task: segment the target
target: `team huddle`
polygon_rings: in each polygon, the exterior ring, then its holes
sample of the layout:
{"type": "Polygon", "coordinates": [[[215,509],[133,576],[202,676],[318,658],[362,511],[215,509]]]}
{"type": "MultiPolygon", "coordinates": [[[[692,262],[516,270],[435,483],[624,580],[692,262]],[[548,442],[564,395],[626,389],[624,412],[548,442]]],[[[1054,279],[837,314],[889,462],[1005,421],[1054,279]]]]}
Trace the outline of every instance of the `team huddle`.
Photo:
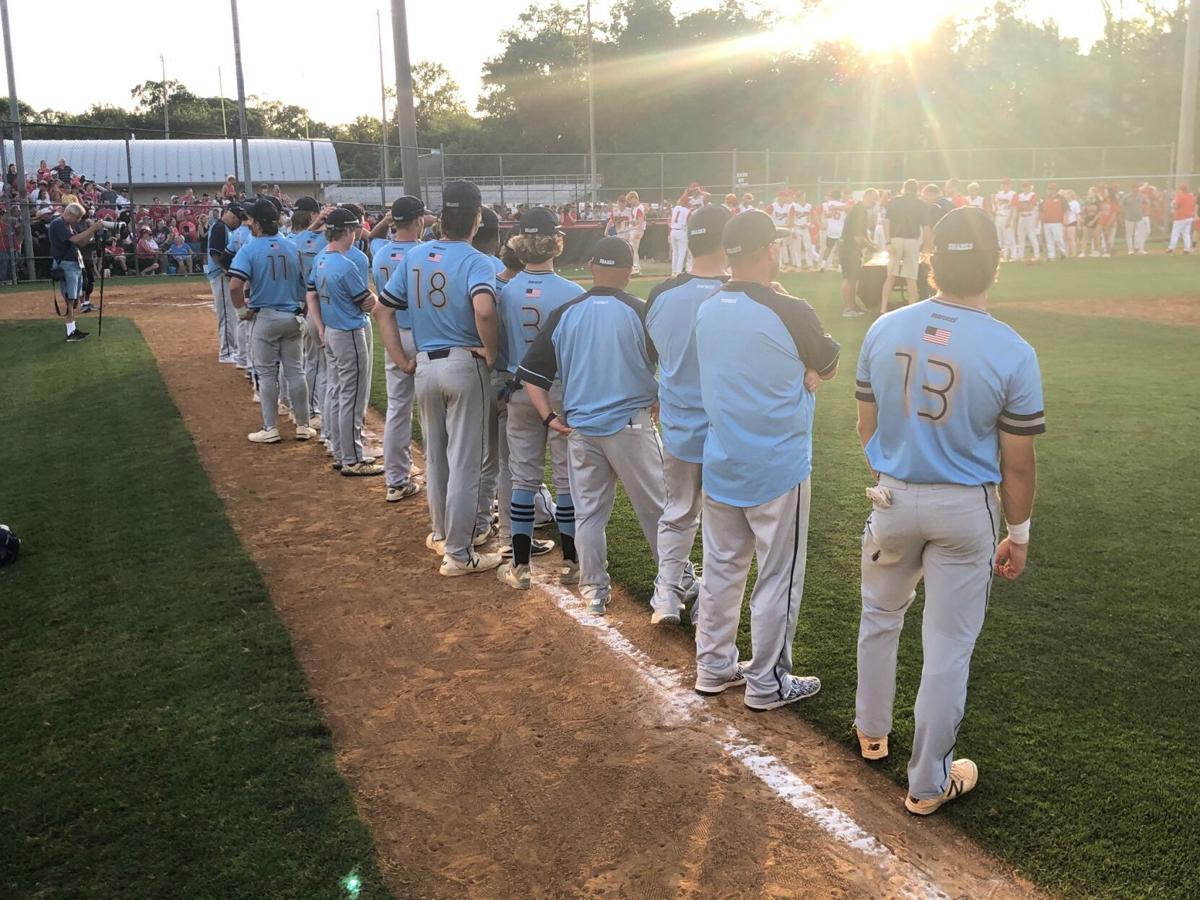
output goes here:
{"type": "MultiPolygon", "coordinates": [[[[627,291],[637,260],[625,235],[602,237],[593,247],[589,290],[554,271],[564,243],[557,215],[547,208],[529,208],[502,247],[498,225],[473,183],[445,184],[441,213],[431,217],[420,198],[402,197],[369,233],[360,210],[299,199],[290,237],[279,234],[279,208],[269,199],[227,208],[210,233],[208,270],[217,314],[219,359],[247,369],[262,409],[262,429],[248,435],[253,443],[278,443],[281,408],[294,420],[296,440],[322,440],[342,476],[384,475],[388,502],[418,494],[410,450],[413,403],[419,406],[431,531],[425,541],[446,578],[493,571],[513,590],[530,588],[535,559],[554,553],[555,543],[534,536],[548,453],[560,558],[545,574],[577,589],[591,614],[605,615],[611,591],[605,534],[619,481],[630,501],[657,568],[650,621],[668,627],[690,618],[696,634],[696,692],[712,696],[741,686],[749,710],[771,710],[817,694],[819,678],[793,673],[791,654],[803,590],[811,496],[813,418],[818,390],[838,372],[841,348],[806,301],[788,295],[776,281],[785,252],[813,264],[814,248],[798,211],[734,210],[699,199],[670,228],[678,271],[642,300],[627,291]],[[364,452],[363,418],[371,381],[372,317],[386,351],[388,405],[381,463],[364,452]],[[751,658],[740,660],[736,640],[745,590],[754,559],[758,573],[750,598],[751,658]],[[702,528],[703,567],[697,571],[690,552],[702,528]]],[[[1025,567],[1035,483],[1034,436],[1044,431],[1041,380],[1033,348],[984,309],[1002,250],[992,216],[970,207],[947,213],[933,229],[933,268],[939,294],[882,316],[869,330],[855,369],[859,435],[869,468],[871,509],[862,537],[862,602],[856,723],[863,757],[887,757],[900,629],[919,582],[925,580],[924,657],[906,807],[925,815],[976,786],[978,767],[953,753],[965,706],[968,668],[995,574],[1014,580],[1025,567]]]]}

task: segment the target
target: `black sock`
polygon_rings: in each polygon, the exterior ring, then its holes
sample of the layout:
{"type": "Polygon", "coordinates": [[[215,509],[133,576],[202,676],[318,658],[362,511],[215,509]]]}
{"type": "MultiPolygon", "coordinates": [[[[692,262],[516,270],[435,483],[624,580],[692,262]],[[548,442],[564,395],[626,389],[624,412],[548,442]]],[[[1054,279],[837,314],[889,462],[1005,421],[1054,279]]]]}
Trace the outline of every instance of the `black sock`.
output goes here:
{"type": "Polygon", "coordinates": [[[513,554],[513,565],[529,565],[531,554],[531,536],[523,534],[513,534],[512,538],[513,554]]]}
{"type": "Polygon", "coordinates": [[[560,542],[564,561],[573,562],[577,562],[577,558],[574,537],[560,534],[560,542]]]}

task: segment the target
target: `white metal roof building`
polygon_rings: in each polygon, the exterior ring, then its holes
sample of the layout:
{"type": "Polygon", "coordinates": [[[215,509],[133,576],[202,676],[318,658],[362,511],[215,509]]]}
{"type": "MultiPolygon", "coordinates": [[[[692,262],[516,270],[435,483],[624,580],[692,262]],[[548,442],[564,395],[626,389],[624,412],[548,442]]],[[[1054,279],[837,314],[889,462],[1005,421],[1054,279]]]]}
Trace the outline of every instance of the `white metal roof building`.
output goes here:
{"type": "MultiPolygon", "coordinates": [[[[24,165],[31,174],[44,158],[51,167],[62,157],[77,172],[100,183],[107,181],[123,185],[131,183],[135,186],[174,185],[194,186],[223,183],[228,175],[236,175],[239,185],[244,181],[240,141],[232,139],[36,140],[23,140],[24,165]]],[[[335,148],[329,140],[252,139],[249,143],[251,179],[254,184],[327,184],[340,182],[341,176],[335,148]]],[[[14,162],[13,141],[5,140],[4,146],[7,162],[14,162]]]]}

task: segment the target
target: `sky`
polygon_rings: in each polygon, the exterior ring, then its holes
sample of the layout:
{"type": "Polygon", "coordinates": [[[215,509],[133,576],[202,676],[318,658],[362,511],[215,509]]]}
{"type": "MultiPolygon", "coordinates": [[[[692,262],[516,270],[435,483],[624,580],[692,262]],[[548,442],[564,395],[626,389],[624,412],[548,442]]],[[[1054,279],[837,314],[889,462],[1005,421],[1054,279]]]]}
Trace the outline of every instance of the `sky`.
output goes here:
{"type": "MultiPolygon", "coordinates": [[[[236,97],[230,7],[224,2],[175,5],[132,0],[116,14],[91,0],[56,0],[50,19],[43,4],[28,0],[9,3],[18,96],[38,110],[49,108],[79,113],[96,102],[132,107],[131,86],[161,76],[160,52],[165,58],[167,77],[183,82],[195,95],[217,96],[220,68],[226,97],[236,97]],[[58,22],[87,23],[74,32],[110,51],[99,55],[83,52],[78,64],[55,63],[58,22]]],[[[394,79],[389,0],[241,0],[239,7],[246,94],[304,106],[317,121],[345,123],[361,113],[378,115],[380,107],[376,9],[382,10],[385,73],[389,84],[394,79]],[[362,72],[362,83],[350,89],[336,85],[326,66],[353,58],[362,72]]],[[[446,65],[472,109],[479,92],[482,63],[500,51],[500,35],[529,4],[529,0],[408,0],[410,54],[413,61],[432,60],[446,65]]],[[[835,0],[786,33],[790,41],[852,36],[875,51],[921,34],[930,22],[948,14],[971,17],[991,5],[991,0],[835,0]]],[[[1101,0],[1026,0],[1026,17],[1037,21],[1056,17],[1064,34],[1079,38],[1086,48],[1103,32],[1101,0]]],[[[676,0],[677,13],[715,4],[714,0],[676,0]]],[[[610,0],[593,0],[593,17],[605,19],[610,0]]],[[[786,11],[798,4],[761,2],[758,6],[786,11]]]]}

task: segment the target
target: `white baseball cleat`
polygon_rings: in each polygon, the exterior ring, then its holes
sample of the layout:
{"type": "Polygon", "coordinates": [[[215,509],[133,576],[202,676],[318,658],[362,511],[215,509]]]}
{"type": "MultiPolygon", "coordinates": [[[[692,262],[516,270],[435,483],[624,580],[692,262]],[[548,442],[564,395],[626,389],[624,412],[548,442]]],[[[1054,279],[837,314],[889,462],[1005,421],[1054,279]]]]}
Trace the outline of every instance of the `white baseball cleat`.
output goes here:
{"type": "Polygon", "coordinates": [[[559,573],[559,583],[565,586],[577,585],[580,579],[579,572],[579,565],[577,561],[564,560],[559,573]]]}
{"type": "Polygon", "coordinates": [[[745,685],[745,672],[743,664],[739,663],[728,677],[721,681],[707,680],[703,678],[702,674],[698,669],[694,690],[698,693],[705,696],[715,696],[731,688],[745,685]]]}
{"type": "Polygon", "coordinates": [[[454,577],[488,571],[498,568],[501,563],[501,556],[497,553],[473,555],[467,562],[462,562],[452,557],[444,556],[443,561],[439,569],[439,574],[446,577],[454,577]]]}
{"type": "Polygon", "coordinates": [[[281,438],[277,427],[273,427],[269,429],[265,429],[252,433],[248,434],[248,440],[252,442],[265,444],[279,442],[281,438]]]}
{"type": "Polygon", "coordinates": [[[491,524],[482,532],[475,535],[472,541],[472,546],[478,548],[499,535],[499,529],[496,525],[491,524]]]}
{"type": "Polygon", "coordinates": [[[744,704],[753,711],[768,711],[806,699],[815,695],[820,691],[821,683],[819,679],[813,676],[794,676],[788,676],[788,684],[770,700],[754,700],[747,698],[744,704]]]}
{"type": "Polygon", "coordinates": [[[950,781],[942,795],[928,799],[916,799],[910,795],[906,796],[905,805],[909,812],[918,815],[928,815],[936,811],[943,804],[973,790],[978,781],[978,767],[973,761],[963,758],[954,761],[951,766],[950,781]]]}
{"type": "Polygon", "coordinates": [[[523,590],[529,588],[531,584],[531,571],[530,566],[525,564],[515,565],[510,562],[505,564],[498,569],[497,574],[500,581],[515,589],[523,590]]]}
{"type": "Polygon", "coordinates": [[[398,486],[388,486],[386,492],[386,502],[398,502],[419,493],[420,489],[420,485],[412,481],[398,486]]]}
{"type": "Polygon", "coordinates": [[[888,736],[872,737],[866,735],[856,727],[856,732],[860,746],[860,751],[863,758],[872,761],[882,760],[889,755],[888,742],[888,736]]]}
{"type": "Polygon", "coordinates": [[[296,440],[301,441],[307,441],[313,439],[317,436],[317,431],[310,427],[302,425],[297,425],[295,433],[296,440]]]}
{"type": "Polygon", "coordinates": [[[445,544],[444,539],[436,539],[431,531],[427,536],[425,543],[426,548],[441,556],[445,556],[445,544]]]}

